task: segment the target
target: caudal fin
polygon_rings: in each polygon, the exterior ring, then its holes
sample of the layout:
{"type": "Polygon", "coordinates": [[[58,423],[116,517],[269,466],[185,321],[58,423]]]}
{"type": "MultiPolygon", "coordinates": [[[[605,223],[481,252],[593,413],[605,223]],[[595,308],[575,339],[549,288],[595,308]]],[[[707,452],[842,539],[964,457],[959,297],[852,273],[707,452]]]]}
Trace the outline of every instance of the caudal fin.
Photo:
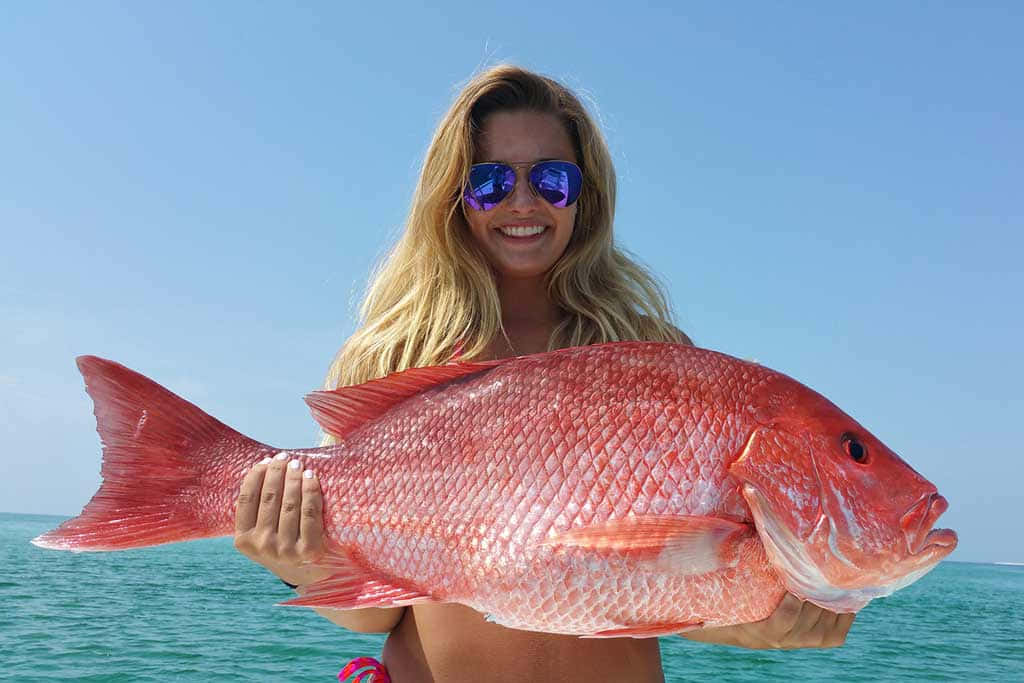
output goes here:
{"type": "Polygon", "coordinates": [[[271,449],[242,435],[151,380],[119,364],[93,356],[81,356],[76,361],[94,405],[98,431],[103,445],[102,484],[79,516],[32,540],[33,544],[46,548],[79,551],[119,550],[228,534],[232,528],[231,494],[223,476],[224,468],[237,473],[244,464],[264,456],[271,449]]]}

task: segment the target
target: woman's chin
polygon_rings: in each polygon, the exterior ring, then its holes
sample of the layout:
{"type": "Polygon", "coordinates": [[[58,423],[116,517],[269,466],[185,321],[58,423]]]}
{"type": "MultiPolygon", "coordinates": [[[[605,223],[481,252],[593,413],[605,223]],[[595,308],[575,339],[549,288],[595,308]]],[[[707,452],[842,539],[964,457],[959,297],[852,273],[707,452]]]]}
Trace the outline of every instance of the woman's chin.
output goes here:
{"type": "Polygon", "coordinates": [[[519,280],[539,278],[544,276],[556,263],[564,251],[564,247],[559,251],[553,243],[535,242],[532,248],[514,245],[510,248],[503,248],[501,244],[493,245],[488,257],[493,268],[500,279],[512,279],[519,280]]]}
{"type": "Polygon", "coordinates": [[[499,284],[503,283],[520,282],[542,279],[554,263],[550,264],[498,264],[494,266],[499,284]]]}

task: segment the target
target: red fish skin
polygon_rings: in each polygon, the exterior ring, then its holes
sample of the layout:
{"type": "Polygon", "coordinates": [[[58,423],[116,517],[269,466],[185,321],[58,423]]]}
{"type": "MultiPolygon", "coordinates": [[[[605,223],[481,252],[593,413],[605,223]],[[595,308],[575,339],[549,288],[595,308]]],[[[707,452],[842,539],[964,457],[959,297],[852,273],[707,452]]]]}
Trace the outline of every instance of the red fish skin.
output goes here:
{"type": "MultiPolygon", "coordinates": [[[[287,451],[317,472],[325,496],[324,524],[332,551],[322,562],[338,575],[302,590],[303,596],[287,603],[348,608],[410,604],[426,600],[463,603],[508,626],[555,633],[651,636],[693,627],[752,622],[769,616],[791,585],[763,546],[763,531],[748,502],[750,484],[734,474],[746,471],[767,495],[764,472],[784,472],[771,506],[811,505],[790,515],[797,520],[823,520],[820,501],[805,491],[818,477],[784,452],[751,452],[751,444],[770,435],[779,415],[824,399],[783,374],[712,351],[672,344],[625,342],[567,349],[477,366],[459,364],[437,369],[438,383],[427,388],[433,369],[411,371],[360,386],[318,393],[320,403],[334,404],[334,413],[314,408],[316,418],[343,438],[335,447],[287,451]],[[650,535],[651,524],[665,530],[650,535]]],[[[96,406],[98,429],[104,444],[103,485],[79,517],[34,541],[40,546],[74,550],[113,550],[232,533],[233,504],[244,469],[279,450],[246,438],[141,375],[109,361],[85,357],[78,362],[96,406]]],[[[905,469],[927,483],[897,459],[882,463],[895,478],[905,469]]],[[[899,530],[903,509],[892,519],[899,530]]]]}
{"type": "Polygon", "coordinates": [[[631,517],[670,515],[714,517],[751,524],[750,512],[727,466],[737,458],[757,423],[751,408],[757,387],[776,374],[762,367],[690,347],[638,343],[585,347],[517,359],[478,375],[416,395],[376,421],[351,433],[338,448],[347,465],[319,475],[325,491],[327,532],[348,553],[371,571],[444,601],[462,602],[507,625],[555,632],[590,633],[644,623],[738,624],[768,617],[786,592],[752,532],[735,566],[689,576],[621,554],[543,546],[550,533],[631,517]]]}

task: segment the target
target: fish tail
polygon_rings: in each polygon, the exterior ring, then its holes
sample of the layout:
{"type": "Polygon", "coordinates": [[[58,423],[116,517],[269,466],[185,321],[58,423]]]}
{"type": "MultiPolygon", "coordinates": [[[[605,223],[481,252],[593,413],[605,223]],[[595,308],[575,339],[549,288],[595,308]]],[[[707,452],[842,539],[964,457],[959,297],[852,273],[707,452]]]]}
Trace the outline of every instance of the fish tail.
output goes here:
{"type": "Polygon", "coordinates": [[[119,364],[93,356],[78,357],[77,364],[93,402],[98,431],[103,447],[100,488],[79,515],[31,541],[43,548],[79,551],[120,550],[229,534],[232,530],[233,511],[222,478],[223,466],[239,468],[273,450],[242,435],[150,379],[119,364]]]}

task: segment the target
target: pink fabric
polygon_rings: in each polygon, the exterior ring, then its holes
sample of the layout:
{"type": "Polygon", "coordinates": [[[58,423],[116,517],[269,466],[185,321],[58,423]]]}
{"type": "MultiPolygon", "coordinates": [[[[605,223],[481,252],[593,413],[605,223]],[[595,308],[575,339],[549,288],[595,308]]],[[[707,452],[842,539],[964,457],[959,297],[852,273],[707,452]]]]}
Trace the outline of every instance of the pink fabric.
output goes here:
{"type": "Polygon", "coordinates": [[[447,363],[459,362],[461,358],[464,348],[465,344],[465,340],[459,340],[456,345],[451,356],[448,360],[447,363]]]}
{"type": "Polygon", "coordinates": [[[351,683],[391,683],[390,677],[385,667],[377,659],[370,657],[360,657],[352,660],[339,672],[338,679],[340,683],[346,683],[351,677],[351,683]]]}

